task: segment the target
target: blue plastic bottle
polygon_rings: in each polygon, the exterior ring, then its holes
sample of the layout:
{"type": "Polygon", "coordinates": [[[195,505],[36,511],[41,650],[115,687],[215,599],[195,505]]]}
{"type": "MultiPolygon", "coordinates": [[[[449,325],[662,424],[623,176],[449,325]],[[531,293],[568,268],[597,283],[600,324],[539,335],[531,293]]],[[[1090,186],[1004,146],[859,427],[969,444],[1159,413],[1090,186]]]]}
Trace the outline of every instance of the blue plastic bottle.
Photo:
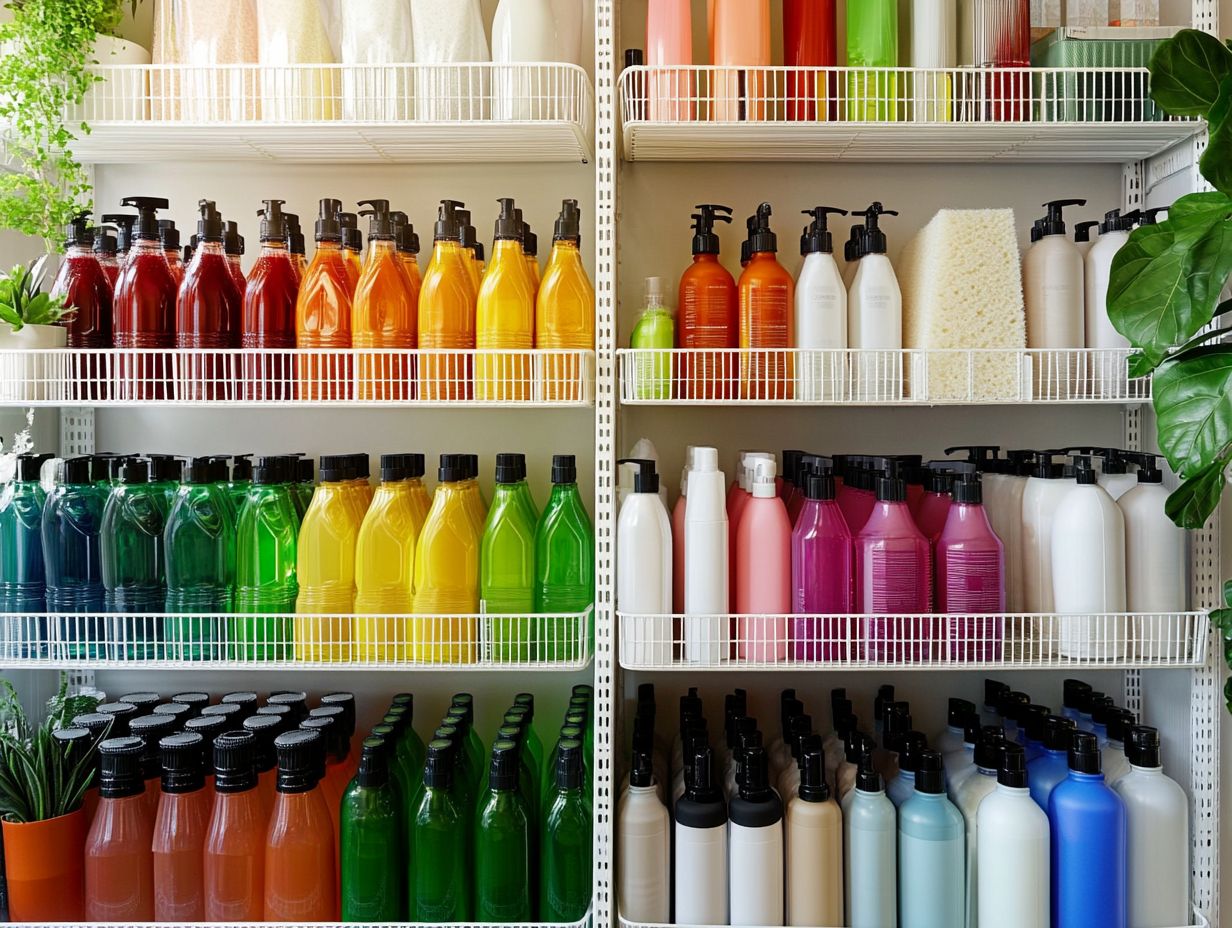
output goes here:
{"type": "Polygon", "coordinates": [[[1087,730],[1095,734],[1100,748],[1104,748],[1108,742],[1107,727],[1107,720],[1112,711],[1116,708],[1112,697],[1097,692],[1092,694],[1091,701],[1091,723],[1087,730]]]}
{"type": "Polygon", "coordinates": [[[104,590],[101,571],[100,534],[106,491],[95,486],[91,479],[91,457],[79,457],[64,461],[60,466],[57,484],[45,502],[41,524],[46,584],[46,611],[56,614],[58,644],[67,658],[99,657],[104,636],[103,620],[96,615],[104,611],[104,590]],[[74,612],[95,614],[91,618],[73,617],[74,612]]]}
{"type": "Polygon", "coordinates": [[[895,837],[895,809],[885,794],[882,779],[875,769],[871,752],[860,756],[855,787],[843,801],[845,878],[846,924],[854,928],[897,928],[897,879],[895,837]]]}
{"type": "Polygon", "coordinates": [[[1063,705],[1060,715],[1065,718],[1071,719],[1077,724],[1081,716],[1081,708],[1085,701],[1089,699],[1092,688],[1086,682],[1072,678],[1067,678],[1063,684],[1063,705]]]}
{"type": "Polygon", "coordinates": [[[1048,812],[1051,830],[1052,928],[1127,928],[1127,848],[1126,813],[1123,800],[1105,783],[1100,764],[1101,756],[1096,737],[1092,733],[1080,732],[1074,735],[1069,754],[1069,772],[1067,778],[1055,787],[1049,799],[1048,812]]]}
{"type": "Polygon", "coordinates": [[[1049,711],[1047,707],[1040,705],[1030,705],[1023,710],[1020,716],[1020,728],[1026,759],[1028,763],[1043,754],[1043,738],[1049,711]]]}
{"type": "Polygon", "coordinates": [[[1068,752],[1077,725],[1073,719],[1050,715],[1046,720],[1042,755],[1028,763],[1028,779],[1031,797],[1047,813],[1050,795],[1057,784],[1066,779],[1068,772],[1068,752]]]}
{"type": "Polygon", "coordinates": [[[951,928],[963,924],[965,908],[965,824],[961,814],[945,795],[942,758],[939,752],[927,750],[920,753],[915,776],[915,793],[899,809],[899,928],[951,928]]]}
{"type": "Polygon", "coordinates": [[[18,458],[16,479],[0,487],[0,613],[4,614],[0,628],[0,653],[7,657],[45,656],[46,620],[15,615],[22,613],[42,613],[46,611],[45,588],[45,571],[41,534],[41,521],[46,495],[39,481],[40,466],[51,455],[22,455],[18,458]]]}
{"type": "Polygon", "coordinates": [[[914,794],[916,772],[920,754],[927,746],[926,738],[923,733],[916,731],[908,731],[898,737],[898,775],[886,786],[886,794],[897,810],[914,794]]]}

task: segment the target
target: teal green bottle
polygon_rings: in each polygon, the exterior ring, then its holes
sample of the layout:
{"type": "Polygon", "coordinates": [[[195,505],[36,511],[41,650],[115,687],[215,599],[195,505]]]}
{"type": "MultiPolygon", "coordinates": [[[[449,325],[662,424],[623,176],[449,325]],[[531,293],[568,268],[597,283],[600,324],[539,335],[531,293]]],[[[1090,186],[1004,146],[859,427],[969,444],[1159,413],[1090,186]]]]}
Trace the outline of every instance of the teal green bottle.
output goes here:
{"type": "Polygon", "coordinates": [[[232,503],[236,512],[240,510],[247,496],[248,491],[253,482],[254,470],[250,454],[242,454],[220,460],[232,460],[230,474],[226,484],[228,496],[232,503]]]}
{"type": "Polygon", "coordinates": [[[161,620],[152,617],[164,611],[166,599],[164,536],[169,505],[163,488],[149,481],[149,464],[141,460],[128,460],[120,467],[120,482],[111,489],[104,507],[101,532],[101,566],[107,611],[125,616],[113,620],[108,638],[113,659],[152,659],[160,655],[161,620]]]}
{"type": "Polygon", "coordinates": [[[166,497],[168,513],[173,504],[182,480],[183,460],[172,455],[162,454],[151,454],[146,456],[149,462],[150,483],[162,489],[166,497]]]}
{"type": "MultiPolygon", "coordinates": [[[[535,550],[536,579],[534,608],[536,613],[582,613],[593,605],[595,596],[595,548],[593,527],[578,489],[576,462],[574,455],[554,455],[552,467],[552,493],[537,526],[535,550]]],[[[582,656],[578,620],[566,618],[539,619],[543,633],[536,658],[547,661],[576,660],[582,656]]],[[[590,636],[593,643],[594,622],[590,626],[590,636]]]]}
{"type": "Polygon", "coordinates": [[[224,488],[225,464],[217,458],[194,458],[184,472],[184,483],[180,488],[167,520],[164,541],[167,560],[167,596],[164,635],[167,657],[180,660],[214,659],[218,656],[219,635],[213,615],[234,612],[236,527],[233,508],[224,488]]]}
{"type": "Polygon", "coordinates": [[[567,740],[559,745],[554,782],[540,834],[541,859],[538,919],[542,922],[578,922],[584,917],[589,908],[593,892],[592,853],[593,816],[590,795],[584,788],[581,741],[567,740]]]}
{"type": "Polygon", "coordinates": [[[464,922],[472,919],[472,888],[469,849],[471,829],[465,810],[458,805],[453,787],[455,765],[454,748],[450,740],[438,739],[428,743],[426,762],[422,773],[423,789],[414,813],[411,845],[414,850],[408,870],[409,916],[411,921],[433,923],[464,922]]]}
{"type": "Polygon", "coordinates": [[[493,747],[487,789],[481,798],[474,818],[474,919],[481,922],[527,922],[533,918],[530,863],[531,829],[518,787],[519,763],[517,744],[508,740],[498,740],[493,747]]]}
{"type": "Polygon", "coordinates": [[[519,694],[515,699],[515,705],[508,710],[503,720],[504,724],[519,724],[523,729],[526,749],[529,753],[532,765],[541,793],[552,778],[545,776],[547,759],[544,754],[543,744],[533,725],[534,710],[533,705],[533,694],[519,694]],[[529,704],[516,701],[526,697],[531,700],[529,704]]]}
{"type": "Polygon", "coordinates": [[[253,471],[253,478],[239,507],[236,542],[236,612],[244,615],[231,619],[232,659],[251,661],[285,660],[293,657],[293,619],[298,591],[296,578],[299,517],[295,509],[293,479],[296,458],[286,457],[262,457],[253,471]]]}
{"type": "Polygon", "coordinates": [[[105,633],[102,620],[79,615],[102,613],[106,604],[101,572],[101,525],[106,493],[91,481],[91,457],[79,457],[63,461],[59,468],[57,483],[45,502],[40,526],[44,561],[46,606],[48,612],[57,615],[57,646],[68,659],[104,657],[101,646],[105,633]]]}
{"type": "Polygon", "coordinates": [[[494,661],[508,663],[532,660],[533,638],[533,620],[519,617],[534,612],[535,542],[537,518],[525,479],[526,467],[524,454],[497,454],[495,491],[480,542],[480,595],[484,612],[507,617],[485,619],[485,623],[494,661]]]}
{"type": "Polygon", "coordinates": [[[18,457],[16,479],[0,486],[0,615],[0,644],[3,656],[11,658],[45,657],[47,652],[46,619],[33,617],[46,612],[46,578],[42,544],[41,523],[46,496],[39,479],[42,464],[52,456],[23,454],[18,457]]]}
{"type": "Polygon", "coordinates": [[[383,737],[371,736],[363,740],[358,771],[342,798],[339,825],[341,915],[343,922],[393,922],[404,919],[407,908],[402,894],[407,865],[402,814],[389,763],[389,746],[383,737]]]}

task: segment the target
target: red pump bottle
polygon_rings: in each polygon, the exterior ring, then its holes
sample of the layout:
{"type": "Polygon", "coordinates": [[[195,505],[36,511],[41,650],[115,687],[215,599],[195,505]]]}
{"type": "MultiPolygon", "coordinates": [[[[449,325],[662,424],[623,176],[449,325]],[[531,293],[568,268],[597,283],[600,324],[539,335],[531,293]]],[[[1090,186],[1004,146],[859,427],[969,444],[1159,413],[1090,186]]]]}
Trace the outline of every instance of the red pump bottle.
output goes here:
{"type": "MultiPolygon", "coordinates": [[[[115,234],[115,227],[107,225],[101,225],[94,228],[93,253],[104,273],[114,293],[120,270],[120,262],[118,256],[118,243],[115,234]]],[[[110,332],[111,323],[110,318],[107,324],[110,332]]],[[[108,343],[105,347],[111,347],[110,338],[108,343]]]]}
{"type": "Polygon", "coordinates": [[[285,200],[265,200],[260,229],[261,250],[248,278],[243,300],[241,343],[242,348],[277,349],[286,352],[255,356],[244,356],[244,396],[249,399],[293,399],[297,392],[296,360],[293,351],[296,346],[296,304],[299,290],[300,276],[290,252],[286,220],[281,208],[285,200]]]}
{"type": "Polygon", "coordinates": [[[234,372],[230,355],[219,353],[219,349],[239,348],[242,307],[242,294],[237,288],[229,267],[223,244],[223,223],[213,201],[200,200],[197,234],[200,243],[186,272],[176,308],[176,347],[183,349],[205,349],[207,354],[187,356],[181,364],[181,396],[186,399],[209,400],[233,398],[234,372]]]}
{"type": "Polygon", "coordinates": [[[161,243],[156,211],[168,208],[168,200],[157,197],[126,197],[121,205],[136,207],[138,216],[133,228],[133,242],[121,268],[115,290],[113,322],[113,346],[120,349],[156,349],[121,358],[115,368],[119,379],[117,398],[144,400],[167,398],[168,359],[166,350],[174,347],[176,328],[176,285],[161,243]]]}
{"type": "Polygon", "coordinates": [[[66,256],[60,267],[52,287],[52,295],[64,297],[67,303],[75,308],[75,312],[65,325],[67,329],[67,346],[73,348],[102,349],[111,347],[111,333],[113,289],[106,272],[93,252],[94,230],[88,228],[89,211],[80,213],[66,229],[66,256]]]}
{"type": "MultiPolygon", "coordinates": [[[[714,231],[714,221],[731,223],[731,208],[715,204],[700,204],[692,218],[695,222],[692,246],[693,262],[682,275],[679,286],[678,347],[684,349],[733,349],[739,345],[740,323],[737,287],[734,278],[719,261],[720,243],[714,231]]],[[[685,354],[681,359],[680,396],[689,399],[732,399],[736,397],[737,365],[733,352],[685,354]]]]}

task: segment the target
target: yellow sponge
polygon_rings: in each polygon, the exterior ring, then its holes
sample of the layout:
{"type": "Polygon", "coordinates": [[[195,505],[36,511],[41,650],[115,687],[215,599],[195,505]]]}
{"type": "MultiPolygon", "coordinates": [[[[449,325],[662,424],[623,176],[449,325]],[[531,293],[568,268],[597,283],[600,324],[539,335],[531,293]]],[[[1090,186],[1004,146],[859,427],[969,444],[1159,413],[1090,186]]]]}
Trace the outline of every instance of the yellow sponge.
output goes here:
{"type": "MultiPolygon", "coordinates": [[[[897,269],[903,300],[903,345],[910,349],[1024,349],[1026,338],[1020,259],[1012,209],[994,210],[940,210],[904,248],[897,269]]],[[[965,400],[1013,400],[1020,395],[1021,375],[1019,362],[1013,355],[955,356],[934,353],[927,356],[927,398],[940,402],[965,400]]],[[[919,382],[925,379],[918,363],[907,366],[914,373],[913,396],[920,396],[919,382]]]]}

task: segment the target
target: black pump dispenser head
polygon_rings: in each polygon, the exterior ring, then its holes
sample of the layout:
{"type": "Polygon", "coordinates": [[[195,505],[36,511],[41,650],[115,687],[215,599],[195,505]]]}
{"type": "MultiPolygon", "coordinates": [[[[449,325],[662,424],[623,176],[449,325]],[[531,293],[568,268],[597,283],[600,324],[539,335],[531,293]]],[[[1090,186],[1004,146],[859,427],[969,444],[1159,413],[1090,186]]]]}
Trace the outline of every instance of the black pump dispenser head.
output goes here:
{"type": "Polygon", "coordinates": [[[327,198],[319,200],[319,213],[315,225],[315,241],[320,242],[324,241],[337,242],[342,241],[341,209],[342,205],[340,200],[327,198]]]}
{"type": "Polygon", "coordinates": [[[134,196],[121,199],[121,205],[135,208],[139,214],[134,221],[131,217],[107,215],[103,217],[105,221],[114,221],[120,224],[122,219],[128,221],[131,239],[157,241],[160,237],[156,210],[170,208],[167,198],[140,196],[134,196]]]}
{"type": "Polygon", "coordinates": [[[372,207],[367,210],[359,210],[358,215],[371,217],[368,235],[369,240],[379,240],[390,241],[394,240],[393,222],[389,210],[389,201],[384,199],[371,199],[373,200],[357,201],[357,205],[372,207]]]}
{"type": "Polygon", "coordinates": [[[93,244],[93,236],[90,230],[89,222],[91,214],[90,210],[83,210],[77,214],[65,228],[65,247],[71,247],[77,245],[89,247],[93,244]]]}
{"type": "Polygon", "coordinates": [[[437,220],[434,227],[434,241],[461,241],[461,230],[457,214],[458,210],[464,208],[465,204],[459,201],[445,199],[440,201],[437,220]]]}
{"type": "Polygon", "coordinates": [[[199,241],[206,242],[222,242],[224,237],[224,228],[221,214],[217,211],[215,201],[202,200],[198,202],[199,215],[197,226],[197,236],[199,241]]]}
{"type": "Polygon", "coordinates": [[[617,465],[629,464],[636,467],[637,471],[634,477],[634,492],[640,494],[657,494],[659,490],[659,476],[655,469],[655,462],[647,459],[621,459],[617,465]]]}
{"type": "Polygon", "coordinates": [[[138,217],[127,214],[104,214],[101,218],[103,222],[113,224],[117,231],[118,251],[125,254],[129,249],[133,238],[133,230],[138,217]]]}
{"type": "Polygon", "coordinates": [[[523,229],[523,224],[518,215],[513,198],[497,198],[500,210],[494,225],[494,238],[498,241],[516,241],[522,239],[523,229]]]}
{"type": "Polygon", "coordinates": [[[1100,225],[1100,235],[1121,231],[1131,231],[1141,217],[1140,211],[1136,209],[1122,214],[1121,210],[1115,209],[1105,213],[1104,221],[1100,225]]]}
{"type": "Polygon", "coordinates": [[[816,206],[811,209],[802,211],[803,214],[811,216],[813,221],[809,226],[802,241],[802,253],[806,254],[817,253],[832,253],[833,249],[832,233],[828,229],[827,215],[848,215],[848,211],[840,208],[824,206],[816,206]]]}
{"type": "Polygon", "coordinates": [[[698,204],[695,208],[700,212],[690,215],[694,222],[694,236],[692,242],[692,255],[707,254],[719,255],[720,251],[719,237],[714,232],[715,221],[728,223],[732,223],[732,208],[717,204],[698,204]]]}
{"type": "Polygon", "coordinates": [[[1072,457],[1074,468],[1074,475],[1078,485],[1093,485],[1097,484],[1097,475],[1092,465],[1091,458],[1085,455],[1074,455],[1072,457]]]}
{"type": "Polygon", "coordinates": [[[1083,243],[1090,241],[1090,228],[1100,228],[1102,223],[1098,220],[1086,220],[1075,224],[1074,242],[1083,243]]]}
{"type": "Polygon", "coordinates": [[[862,252],[861,256],[869,254],[885,254],[887,249],[887,242],[885,234],[879,227],[879,216],[884,215],[898,216],[898,211],[885,209],[879,201],[874,201],[866,210],[855,212],[851,215],[862,216],[866,219],[862,233],[862,252]]]}
{"type": "Polygon", "coordinates": [[[1040,227],[1042,237],[1053,235],[1063,235],[1067,232],[1063,217],[1063,208],[1070,206],[1086,206],[1087,199],[1061,199],[1047,202],[1043,205],[1047,208],[1048,212],[1040,227]]]}
{"type": "Polygon", "coordinates": [[[281,207],[285,204],[285,200],[269,199],[263,201],[265,207],[257,213],[262,219],[260,226],[260,238],[261,242],[274,241],[287,241],[287,226],[281,207]]]}
{"type": "Polygon", "coordinates": [[[1138,465],[1137,477],[1138,483],[1155,484],[1161,484],[1163,480],[1163,472],[1159,465],[1159,456],[1147,453],[1131,453],[1124,456],[1131,462],[1138,465]]]}
{"type": "Polygon", "coordinates": [[[554,225],[553,242],[564,241],[580,242],[580,227],[581,215],[577,200],[571,199],[563,199],[561,209],[554,225]]]}
{"type": "Polygon", "coordinates": [[[1159,223],[1158,217],[1160,213],[1168,213],[1169,207],[1165,206],[1163,207],[1153,207],[1141,211],[1141,220],[1140,224],[1144,226],[1155,225],[1159,223]]]}
{"type": "Polygon", "coordinates": [[[772,214],[772,206],[767,202],[763,202],[757,208],[750,231],[750,255],[761,253],[777,253],[777,236],[770,230],[770,218],[772,214]]]}

